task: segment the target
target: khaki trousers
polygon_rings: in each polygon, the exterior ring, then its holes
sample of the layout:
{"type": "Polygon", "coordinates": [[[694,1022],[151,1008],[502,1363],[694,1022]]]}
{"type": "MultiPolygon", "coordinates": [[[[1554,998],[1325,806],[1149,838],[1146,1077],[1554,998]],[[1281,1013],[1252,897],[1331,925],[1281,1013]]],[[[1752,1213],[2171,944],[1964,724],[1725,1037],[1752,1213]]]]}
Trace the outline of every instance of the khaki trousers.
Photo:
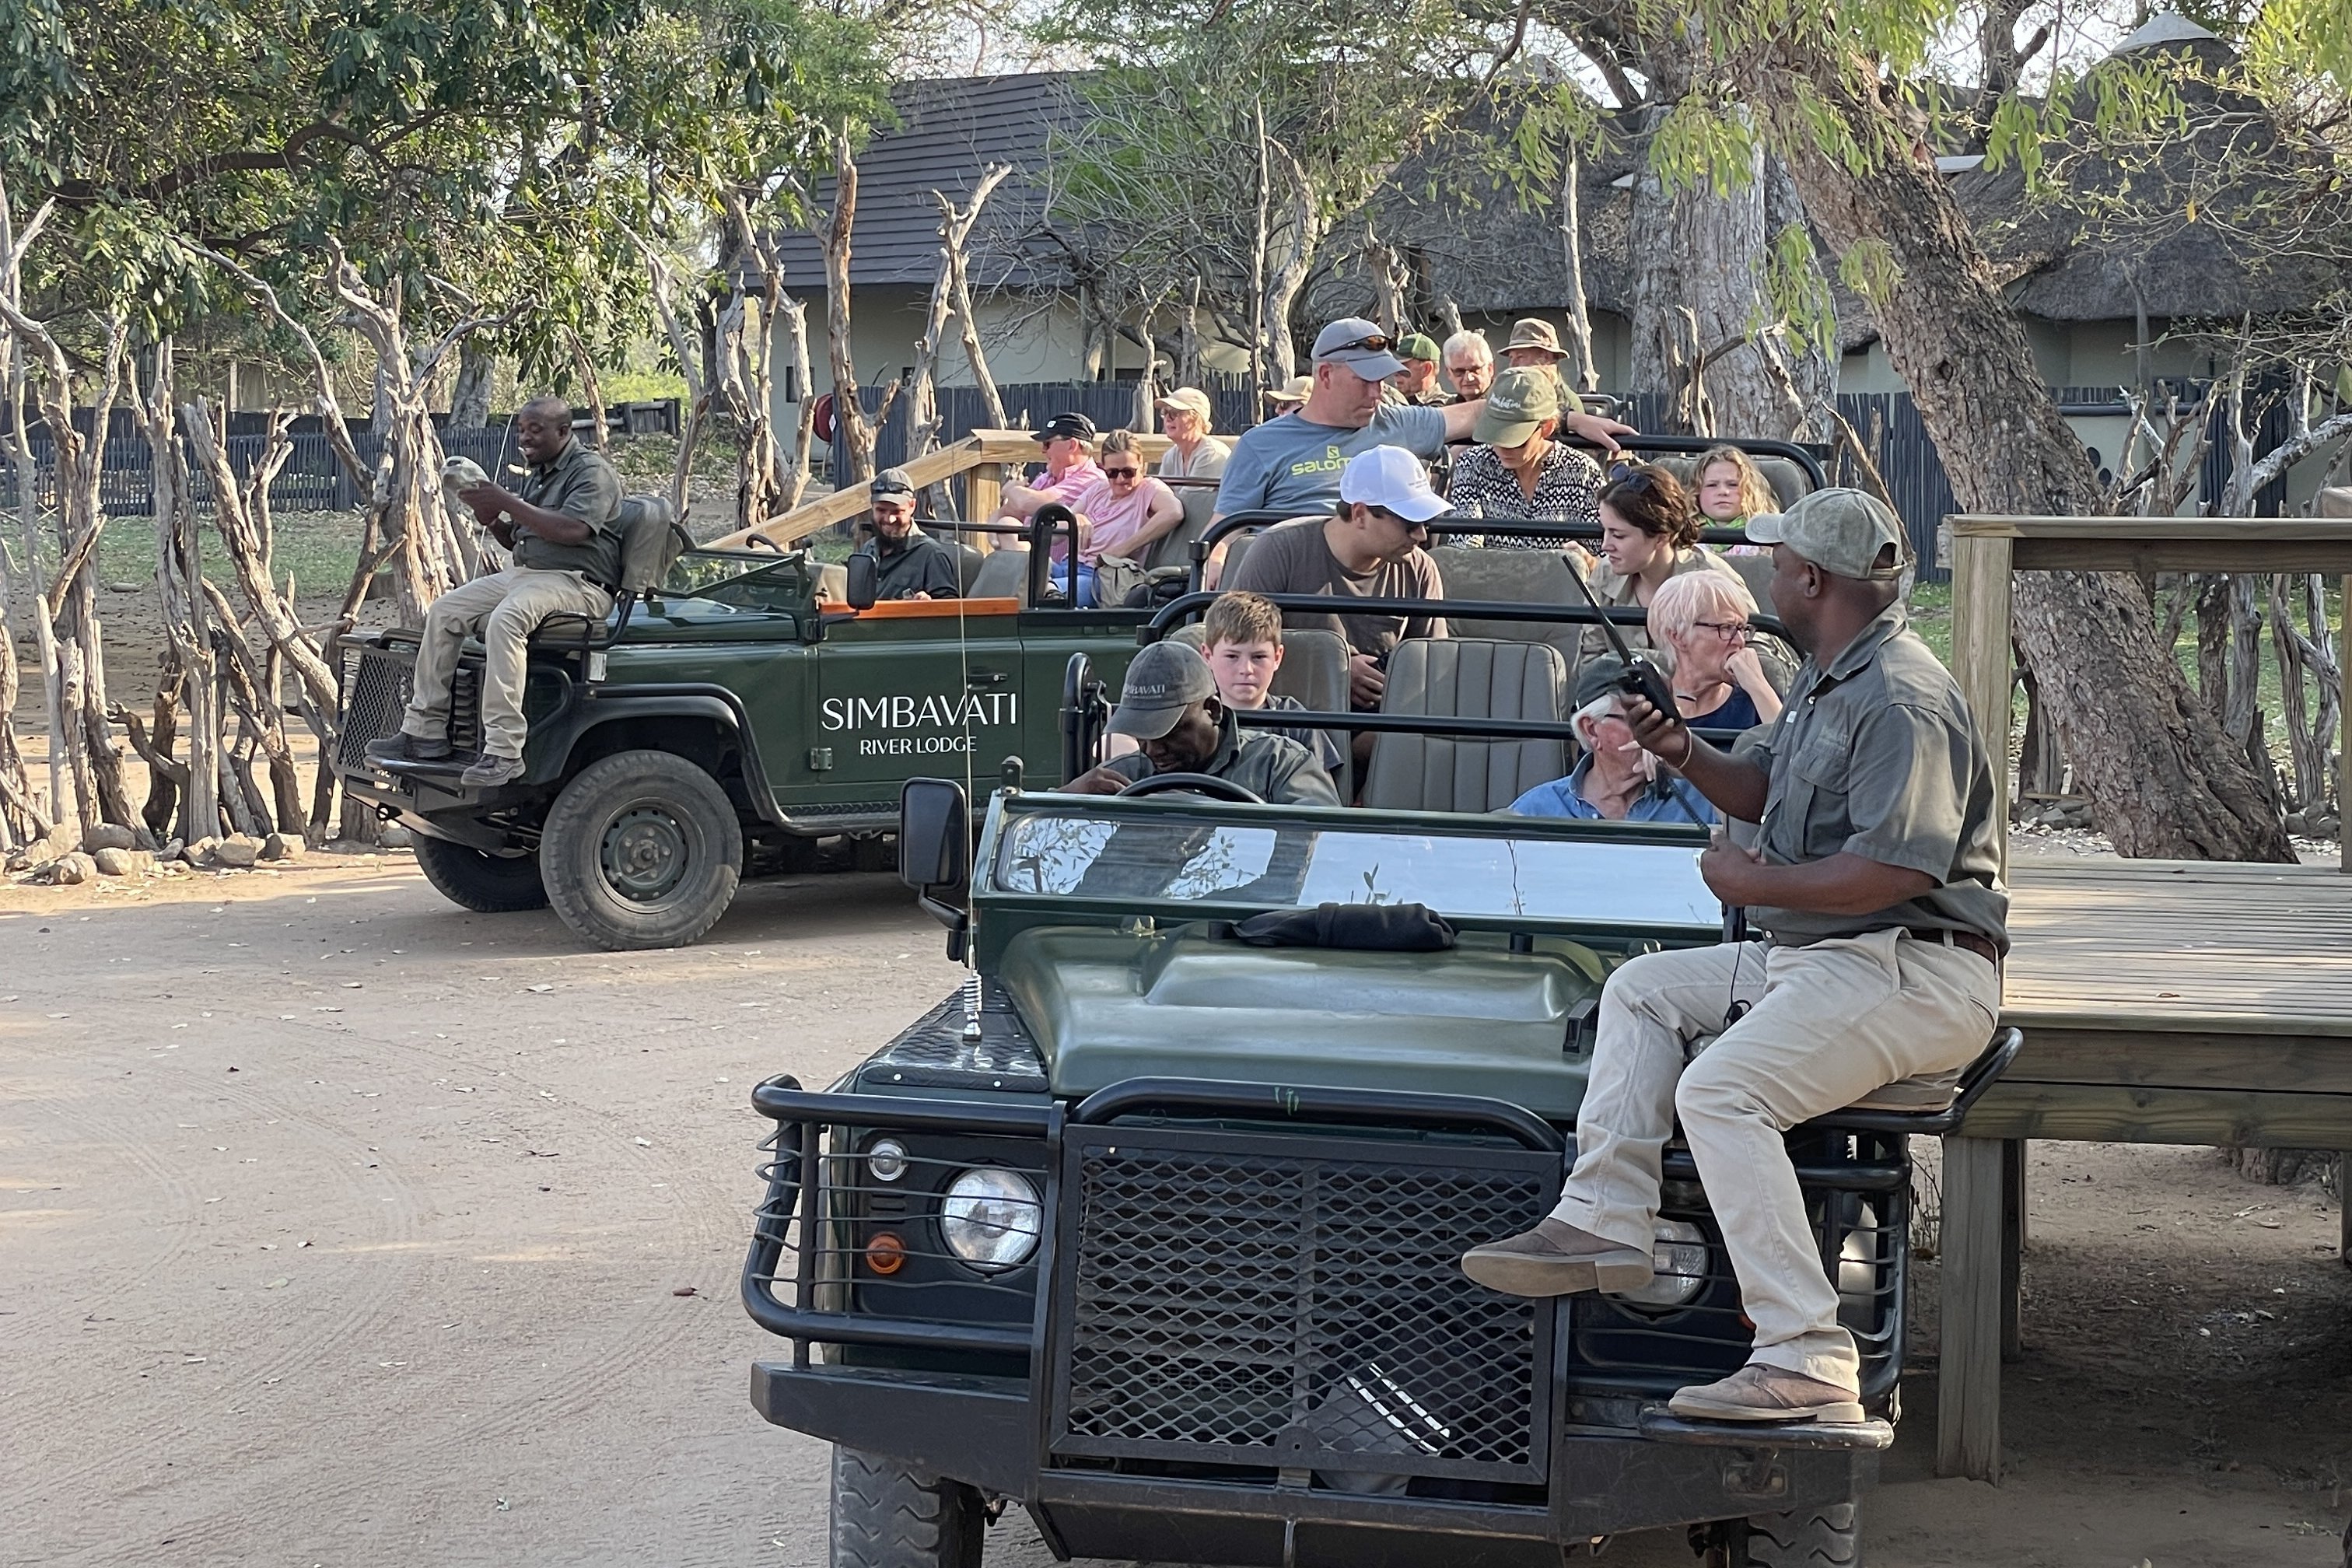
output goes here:
{"type": "Polygon", "coordinates": [[[428,609],[415,671],[412,698],[401,728],[409,735],[428,740],[445,735],[449,717],[451,685],[464,638],[478,632],[485,645],[486,659],[480,695],[480,730],[484,752],[504,757],[520,757],[528,735],[522,710],[528,637],[554,615],[578,614],[600,620],[612,610],[612,595],[577,572],[512,568],[461,584],[440,595],[428,609]]]}
{"type": "Polygon", "coordinates": [[[1998,970],[1980,955],[1885,931],[1794,948],[1755,942],[1639,955],[1613,972],[1603,991],[1590,1080],[1578,1120],[1578,1156],[1554,1216],[1612,1241],[1649,1250],[1659,1204],[1662,1149],[1678,1115],[1756,1330],[1751,1360],[1856,1390],[1860,1362],[1851,1335],[1837,1323],[1838,1296],[1827,1274],[1781,1135],[1795,1124],[1839,1110],[1899,1078],[1963,1067],[1988,1046],[2000,1001],[1998,970]],[[1724,1019],[1735,999],[1751,1009],[1727,1029],[1724,1019]],[[1686,1045],[1717,1035],[1685,1067],[1686,1045]]]}

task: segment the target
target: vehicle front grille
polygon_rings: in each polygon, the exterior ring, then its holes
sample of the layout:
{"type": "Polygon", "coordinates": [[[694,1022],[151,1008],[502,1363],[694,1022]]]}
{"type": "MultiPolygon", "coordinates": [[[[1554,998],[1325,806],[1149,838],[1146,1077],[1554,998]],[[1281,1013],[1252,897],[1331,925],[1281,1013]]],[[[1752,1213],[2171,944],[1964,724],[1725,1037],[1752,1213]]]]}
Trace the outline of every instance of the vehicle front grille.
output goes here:
{"type": "MultiPolygon", "coordinates": [[[[336,764],[341,770],[366,769],[365,747],[369,742],[393,735],[399,730],[413,690],[415,648],[406,645],[347,644],[343,679],[343,714],[336,749],[336,764]]],[[[479,664],[474,660],[461,661],[452,680],[451,713],[446,733],[456,755],[463,758],[479,751],[479,664]]]]}
{"type": "Polygon", "coordinates": [[[1551,1421],[1551,1304],[1502,1296],[1471,1283],[1457,1266],[1466,1246],[1530,1227],[1554,1203],[1560,1175],[1559,1156],[1511,1149],[1126,1127],[1072,1127],[1066,1131],[1055,1321],[1065,1325],[1054,1368],[1053,1451],[1058,1456],[1309,1470],[1322,1485],[1346,1490],[1400,1490],[1412,1477],[1531,1484],[1543,1479],[1551,1421]]]}

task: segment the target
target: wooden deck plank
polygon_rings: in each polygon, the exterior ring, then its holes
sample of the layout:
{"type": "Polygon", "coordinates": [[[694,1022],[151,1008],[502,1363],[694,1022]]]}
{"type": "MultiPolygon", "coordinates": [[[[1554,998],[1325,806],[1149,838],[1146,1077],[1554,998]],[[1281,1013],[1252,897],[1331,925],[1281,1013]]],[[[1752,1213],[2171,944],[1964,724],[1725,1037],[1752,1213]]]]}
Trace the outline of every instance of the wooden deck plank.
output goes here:
{"type": "Polygon", "coordinates": [[[1968,1117],[1964,1131],[1969,1139],[2026,1138],[2258,1147],[2330,1148],[2342,1146],[2352,1131],[2352,1096],[2339,1094],[2129,1088],[2110,1085],[2012,1082],[2006,1079],[1989,1089],[1968,1117]]]}

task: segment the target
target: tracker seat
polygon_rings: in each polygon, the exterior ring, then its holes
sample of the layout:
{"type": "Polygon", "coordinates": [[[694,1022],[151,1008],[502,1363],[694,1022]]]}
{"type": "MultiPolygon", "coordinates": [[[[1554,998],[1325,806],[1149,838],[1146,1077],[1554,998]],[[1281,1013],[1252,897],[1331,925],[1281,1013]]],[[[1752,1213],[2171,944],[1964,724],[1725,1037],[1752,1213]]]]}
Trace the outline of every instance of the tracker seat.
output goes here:
{"type": "MultiPolygon", "coordinates": [[[[1570,668],[1559,649],[1547,643],[1453,637],[1402,641],[1390,656],[1383,713],[1560,721],[1568,687],[1570,668]]],[[[1375,739],[1362,802],[1373,808],[1484,813],[1504,809],[1528,790],[1567,773],[1566,744],[1556,739],[1487,741],[1381,731],[1375,739]]]]}

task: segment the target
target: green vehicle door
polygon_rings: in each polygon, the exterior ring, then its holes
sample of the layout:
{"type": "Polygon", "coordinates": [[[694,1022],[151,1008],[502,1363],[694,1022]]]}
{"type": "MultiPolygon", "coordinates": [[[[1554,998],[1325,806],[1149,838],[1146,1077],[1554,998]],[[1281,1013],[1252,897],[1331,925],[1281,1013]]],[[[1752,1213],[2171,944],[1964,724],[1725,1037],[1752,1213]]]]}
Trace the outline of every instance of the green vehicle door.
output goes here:
{"type": "MultiPolygon", "coordinates": [[[[895,811],[900,784],[916,774],[993,779],[1004,757],[1023,753],[1032,700],[1024,683],[1019,617],[1009,611],[974,615],[960,601],[887,603],[854,616],[830,619],[813,661],[815,685],[806,746],[810,802],[842,806],[872,802],[895,811]]],[[[1045,703],[1049,720],[1055,700],[1045,703]]]]}

